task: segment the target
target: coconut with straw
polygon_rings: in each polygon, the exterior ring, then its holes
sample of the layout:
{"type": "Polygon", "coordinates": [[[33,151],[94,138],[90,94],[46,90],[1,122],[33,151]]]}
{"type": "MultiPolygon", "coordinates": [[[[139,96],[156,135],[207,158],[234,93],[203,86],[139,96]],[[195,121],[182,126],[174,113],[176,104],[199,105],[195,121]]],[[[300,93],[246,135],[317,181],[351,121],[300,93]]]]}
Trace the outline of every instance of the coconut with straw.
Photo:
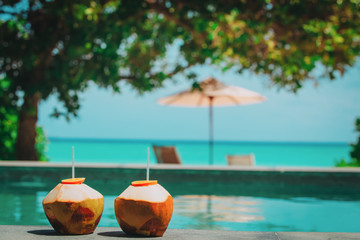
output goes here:
{"type": "Polygon", "coordinates": [[[171,219],[173,208],[173,201],[172,197],[165,188],[160,185],[157,180],[149,180],[149,173],[150,169],[149,162],[149,148],[147,148],[146,180],[140,180],[131,182],[131,185],[115,199],[115,214],[118,222],[122,230],[126,233],[131,235],[156,236],[162,236],[165,232],[171,219]]]}
{"type": "Polygon", "coordinates": [[[55,231],[61,234],[88,234],[93,232],[100,221],[104,206],[104,198],[102,194],[85,184],[84,185],[85,178],[75,178],[75,170],[74,147],[72,147],[72,178],[64,179],[53,189],[48,194],[43,201],[43,206],[45,214],[55,231]]]}

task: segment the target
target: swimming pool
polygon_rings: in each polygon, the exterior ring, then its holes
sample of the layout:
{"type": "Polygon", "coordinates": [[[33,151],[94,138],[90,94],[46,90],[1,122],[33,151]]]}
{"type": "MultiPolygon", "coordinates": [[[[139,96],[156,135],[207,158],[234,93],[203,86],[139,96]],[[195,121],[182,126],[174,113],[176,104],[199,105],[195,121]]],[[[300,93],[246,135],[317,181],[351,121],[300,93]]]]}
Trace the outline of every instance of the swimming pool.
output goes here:
{"type": "MultiPolygon", "coordinates": [[[[275,198],[240,196],[194,195],[181,195],[179,196],[174,196],[174,210],[172,219],[168,228],[185,229],[210,229],[227,230],[250,231],[300,231],[323,232],[360,232],[360,227],[357,223],[360,215],[360,200],[346,201],[331,199],[305,198],[297,197],[285,199],[281,198],[275,198]]],[[[5,225],[49,225],[42,208],[42,201],[48,192],[40,191],[33,194],[0,193],[1,207],[0,224],[5,225]]],[[[99,226],[112,227],[118,226],[114,213],[114,199],[118,196],[114,196],[105,195],[105,208],[99,226]]]]}
{"type": "MultiPolygon", "coordinates": [[[[169,228],[186,229],[213,229],[251,231],[281,231],[360,232],[360,227],[357,223],[360,215],[360,189],[359,185],[360,171],[333,170],[299,171],[283,169],[278,171],[270,170],[203,169],[173,169],[168,167],[164,169],[152,169],[152,175],[174,196],[174,212],[169,228]]],[[[29,225],[49,225],[42,208],[42,200],[51,189],[55,187],[59,180],[65,178],[69,168],[53,167],[0,167],[0,213],[0,224],[29,225]]],[[[143,175],[143,169],[131,168],[106,168],[98,166],[90,168],[79,167],[77,171],[78,175],[87,177],[86,183],[103,194],[105,199],[105,208],[99,226],[118,226],[114,213],[114,200],[129,184],[129,180],[141,179],[143,175]]]]}

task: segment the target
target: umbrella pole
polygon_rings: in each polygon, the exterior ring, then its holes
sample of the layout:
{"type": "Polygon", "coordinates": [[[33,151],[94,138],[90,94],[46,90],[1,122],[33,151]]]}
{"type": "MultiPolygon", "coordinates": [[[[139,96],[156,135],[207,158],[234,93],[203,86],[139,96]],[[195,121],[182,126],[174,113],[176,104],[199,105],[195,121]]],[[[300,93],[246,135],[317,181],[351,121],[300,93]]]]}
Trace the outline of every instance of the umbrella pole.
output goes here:
{"type": "Polygon", "coordinates": [[[214,98],[213,96],[209,96],[209,165],[213,165],[213,98],[214,98]]]}

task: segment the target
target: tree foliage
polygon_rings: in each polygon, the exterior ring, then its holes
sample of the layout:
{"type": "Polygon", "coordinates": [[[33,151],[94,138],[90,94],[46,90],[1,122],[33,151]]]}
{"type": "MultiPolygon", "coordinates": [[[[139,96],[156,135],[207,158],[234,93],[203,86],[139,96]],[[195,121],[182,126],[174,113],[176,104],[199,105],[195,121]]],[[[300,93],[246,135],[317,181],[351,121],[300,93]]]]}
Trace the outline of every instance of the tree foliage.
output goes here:
{"type": "MultiPolygon", "coordinates": [[[[17,102],[18,98],[14,95],[9,93],[8,91],[11,85],[11,80],[3,78],[0,82],[0,101],[2,104],[0,107],[0,160],[11,160],[16,159],[15,147],[16,143],[17,134],[18,118],[18,113],[19,109],[17,102]]],[[[46,154],[48,140],[42,127],[38,126],[36,127],[37,135],[35,141],[36,145],[35,145],[39,161],[48,161],[46,154]]]]}
{"type": "Polygon", "coordinates": [[[351,157],[349,162],[344,159],[342,159],[338,162],[336,164],[337,167],[360,167],[360,118],[357,118],[355,122],[355,127],[356,133],[357,131],[359,135],[356,143],[354,143],[350,144],[351,148],[350,157],[351,157]]]}
{"type": "Polygon", "coordinates": [[[359,135],[357,141],[357,143],[351,144],[352,150],[350,153],[351,158],[356,159],[360,166],[360,118],[358,118],[355,123],[356,129],[359,135]]]}
{"type": "Polygon", "coordinates": [[[1,102],[0,109],[0,159],[15,159],[15,149],[14,147],[16,143],[17,131],[17,115],[18,111],[16,103],[16,99],[13,98],[16,97],[8,92],[11,85],[10,79],[3,78],[0,82],[0,104],[1,102]]]}
{"type": "Polygon", "coordinates": [[[295,91],[301,87],[305,81],[311,79],[316,80],[313,69],[322,69],[322,76],[333,79],[337,73],[343,74],[346,69],[354,64],[360,52],[360,29],[359,0],[311,0],[299,1],[269,0],[215,1],[186,0],[182,1],[160,0],[135,1],[131,0],[95,0],[91,1],[69,0],[11,0],[0,0],[0,80],[11,79],[11,85],[5,94],[24,99],[23,116],[27,117],[36,115],[37,98],[44,100],[54,93],[63,104],[65,112],[55,109],[53,115],[69,117],[75,115],[80,106],[78,94],[86,89],[91,80],[101,87],[109,87],[120,93],[119,82],[125,81],[141,93],[162,86],[164,81],[179,74],[196,79],[190,70],[194,65],[203,64],[220,66],[225,71],[233,67],[240,73],[245,70],[268,75],[271,83],[295,91]],[[177,49],[177,57],[169,57],[168,52],[177,49]]]}

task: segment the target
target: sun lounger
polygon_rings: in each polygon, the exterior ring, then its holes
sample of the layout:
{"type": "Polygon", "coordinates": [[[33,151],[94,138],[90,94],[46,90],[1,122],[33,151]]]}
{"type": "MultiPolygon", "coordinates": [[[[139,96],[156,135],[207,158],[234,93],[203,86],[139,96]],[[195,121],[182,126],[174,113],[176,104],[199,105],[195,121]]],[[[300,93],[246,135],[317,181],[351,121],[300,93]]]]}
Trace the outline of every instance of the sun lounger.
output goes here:
{"type": "Polygon", "coordinates": [[[153,149],[158,163],[165,164],[181,164],[181,162],[180,158],[178,154],[175,146],[157,146],[153,145],[153,149]]]}
{"type": "Polygon", "coordinates": [[[255,164],[255,158],[254,154],[250,154],[246,155],[228,155],[226,156],[228,164],[229,165],[246,166],[254,166],[255,164]]]}

